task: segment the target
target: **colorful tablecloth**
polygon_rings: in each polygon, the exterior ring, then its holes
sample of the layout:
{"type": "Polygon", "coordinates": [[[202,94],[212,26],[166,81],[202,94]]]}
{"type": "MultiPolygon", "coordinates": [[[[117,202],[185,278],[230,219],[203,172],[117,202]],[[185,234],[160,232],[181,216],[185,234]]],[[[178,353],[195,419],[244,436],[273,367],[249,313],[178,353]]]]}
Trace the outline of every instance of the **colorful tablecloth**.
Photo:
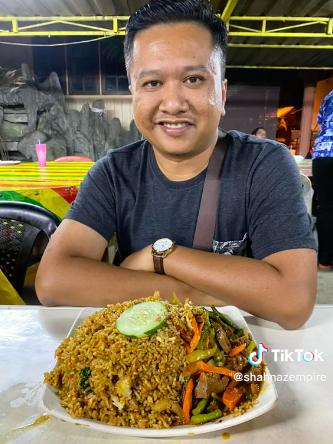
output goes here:
{"type": "Polygon", "coordinates": [[[69,209],[71,202],[73,202],[77,194],[79,186],[88,170],[94,164],[90,162],[70,162],[66,163],[48,162],[46,167],[39,167],[37,163],[22,163],[17,165],[7,166],[0,166],[0,200],[21,201],[27,202],[44,207],[55,214],[60,218],[63,218],[69,209]]]}

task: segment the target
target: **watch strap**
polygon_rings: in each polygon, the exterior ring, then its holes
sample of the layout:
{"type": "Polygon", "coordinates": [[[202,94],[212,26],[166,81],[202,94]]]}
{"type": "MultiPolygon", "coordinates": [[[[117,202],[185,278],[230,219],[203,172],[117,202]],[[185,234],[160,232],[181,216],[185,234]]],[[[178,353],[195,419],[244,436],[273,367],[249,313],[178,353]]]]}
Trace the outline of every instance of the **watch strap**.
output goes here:
{"type": "Polygon", "coordinates": [[[155,254],[153,254],[153,260],[155,271],[160,274],[165,274],[164,270],[163,261],[163,256],[155,254]]]}

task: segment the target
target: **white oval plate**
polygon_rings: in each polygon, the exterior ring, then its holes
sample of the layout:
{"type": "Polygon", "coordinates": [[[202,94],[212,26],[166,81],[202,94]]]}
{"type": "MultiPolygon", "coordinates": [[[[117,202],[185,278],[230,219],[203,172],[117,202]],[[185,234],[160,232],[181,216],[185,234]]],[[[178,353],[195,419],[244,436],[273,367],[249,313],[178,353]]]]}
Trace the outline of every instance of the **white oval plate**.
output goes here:
{"type": "MultiPolygon", "coordinates": [[[[212,432],[234,426],[248,421],[262,415],[275,407],[278,397],[274,382],[266,380],[258,399],[259,403],[239,417],[231,415],[200,426],[182,426],[172,427],[168,429],[143,429],[126,427],[114,426],[109,425],[100,421],[81,418],[72,418],[60,405],[56,390],[48,385],[44,386],[41,396],[41,401],[43,409],[49,414],[71,423],[83,425],[99,431],[115,434],[122,435],[153,438],[160,438],[180,436],[190,436],[212,432]]],[[[238,309],[232,306],[218,308],[218,310],[229,317],[232,321],[246,332],[252,334],[244,318],[238,309]]],[[[82,324],[86,318],[96,312],[96,308],[84,308],[79,314],[69,332],[68,336],[73,337],[78,326],[82,324]]],[[[55,361],[51,366],[50,370],[54,369],[55,361]]],[[[266,366],[266,375],[270,374],[266,366]]]]}

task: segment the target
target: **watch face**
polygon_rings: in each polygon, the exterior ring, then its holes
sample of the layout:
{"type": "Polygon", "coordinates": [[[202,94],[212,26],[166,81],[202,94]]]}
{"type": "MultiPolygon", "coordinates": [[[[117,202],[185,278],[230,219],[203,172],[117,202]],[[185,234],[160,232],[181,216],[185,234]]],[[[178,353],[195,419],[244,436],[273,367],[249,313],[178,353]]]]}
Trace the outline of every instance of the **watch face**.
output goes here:
{"type": "Polygon", "coordinates": [[[173,243],[170,239],[166,238],[163,238],[158,240],[154,243],[153,247],[155,251],[164,252],[170,249],[171,248],[173,243]]]}

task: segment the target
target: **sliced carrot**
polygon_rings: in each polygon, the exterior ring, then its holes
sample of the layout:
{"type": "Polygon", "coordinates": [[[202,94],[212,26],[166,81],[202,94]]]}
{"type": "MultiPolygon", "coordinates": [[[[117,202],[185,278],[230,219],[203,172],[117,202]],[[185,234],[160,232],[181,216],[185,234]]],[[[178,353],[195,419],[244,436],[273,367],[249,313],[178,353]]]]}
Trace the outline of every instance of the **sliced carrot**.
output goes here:
{"type": "Polygon", "coordinates": [[[199,331],[197,322],[194,316],[193,316],[191,320],[191,324],[194,332],[194,334],[198,334],[198,330],[199,331]]]}
{"type": "Polygon", "coordinates": [[[258,391],[258,387],[255,383],[251,383],[251,391],[252,395],[257,395],[258,391]]]}
{"type": "Polygon", "coordinates": [[[233,380],[228,384],[227,388],[231,390],[232,389],[238,385],[239,383],[239,381],[233,380]]]}
{"type": "Polygon", "coordinates": [[[194,317],[192,319],[192,328],[194,323],[195,323],[196,327],[195,330],[193,327],[194,333],[190,344],[190,348],[188,353],[190,353],[195,350],[200,340],[201,335],[204,325],[204,323],[202,323],[198,326],[194,317]],[[194,322],[193,321],[194,319],[194,322]]]}
{"type": "Polygon", "coordinates": [[[225,391],[224,391],[222,399],[223,403],[232,411],[239,404],[241,400],[245,395],[245,390],[241,388],[243,387],[237,387],[229,388],[229,385],[225,391]]]}
{"type": "Polygon", "coordinates": [[[246,348],[246,343],[243,344],[234,348],[229,352],[229,356],[235,356],[239,354],[241,352],[246,348]]]}
{"type": "Polygon", "coordinates": [[[202,372],[207,373],[213,373],[222,374],[228,376],[233,379],[236,372],[233,371],[229,369],[222,367],[218,367],[209,365],[202,361],[198,361],[188,365],[184,370],[183,373],[185,377],[193,374],[202,372]]]}
{"type": "Polygon", "coordinates": [[[184,341],[183,345],[185,349],[187,354],[191,353],[190,352],[190,345],[188,344],[184,341]]]}
{"type": "Polygon", "coordinates": [[[191,408],[192,394],[194,386],[194,381],[192,377],[188,382],[187,386],[186,386],[183,404],[183,410],[184,416],[187,422],[190,423],[190,414],[191,408]]]}

